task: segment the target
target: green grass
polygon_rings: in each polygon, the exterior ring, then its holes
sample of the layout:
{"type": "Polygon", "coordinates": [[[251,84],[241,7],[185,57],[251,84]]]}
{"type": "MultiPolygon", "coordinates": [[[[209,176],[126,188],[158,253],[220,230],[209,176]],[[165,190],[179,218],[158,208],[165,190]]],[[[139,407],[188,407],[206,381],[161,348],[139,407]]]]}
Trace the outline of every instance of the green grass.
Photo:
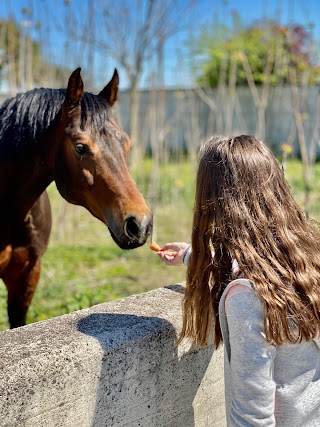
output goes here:
{"type": "MultiPolygon", "coordinates": [[[[50,185],[49,192],[53,213],[53,228],[49,247],[43,258],[41,279],[28,314],[28,323],[39,321],[88,307],[100,303],[183,281],[185,277],[185,268],[166,267],[149,248],[149,242],[143,247],[130,251],[121,250],[112,240],[105,225],[96,220],[83,208],[67,204],[57,192],[55,185],[50,185]]],[[[185,162],[177,164],[168,164],[161,167],[158,200],[154,213],[154,240],[161,244],[175,240],[190,241],[194,192],[195,169],[185,162]]],[[[301,165],[298,161],[290,161],[287,165],[286,174],[292,190],[299,203],[303,204],[303,189],[301,165]]],[[[132,171],[142,193],[148,198],[149,185],[152,165],[151,161],[145,161],[143,166],[132,171]]],[[[311,216],[320,221],[320,165],[317,164],[314,172],[311,216]]],[[[0,286],[0,330],[8,328],[6,309],[6,287],[0,286]]]]}
{"type": "MultiPolygon", "coordinates": [[[[302,176],[302,165],[300,161],[296,160],[292,160],[287,164],[286,171],[286,176],[292,192],[295,198],[301,207],[304,208],[304,186],[302,176]]],[[[310,217],[320,222],[320,163],[316,163],[313,171],[311,183],[311,208],[310,217]]]]}

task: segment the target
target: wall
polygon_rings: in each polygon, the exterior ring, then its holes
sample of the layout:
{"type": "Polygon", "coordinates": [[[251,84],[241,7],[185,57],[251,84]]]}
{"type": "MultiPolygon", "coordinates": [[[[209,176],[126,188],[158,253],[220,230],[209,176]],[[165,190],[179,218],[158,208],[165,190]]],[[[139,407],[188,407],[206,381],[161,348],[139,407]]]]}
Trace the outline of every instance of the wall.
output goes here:
{"type": "Polygon", "coordinates": [[[224,427],[223,359],[221,350],[213,353],[212,347],[196,351],[191,349],[187,342],[177,349],[174,344],[181,322],[181,301],[183,289],[182,285],[175,285],[120,300],[98,305],[91,308],[5,332],[0,333],[0,427],[116,427],[124,426],[131,427],[224,427]]]}
{"type": "MultiPolygon", "coordinates": [[[[254,104],[249,87],[237,87],[231,102],[229,91],[210,90],[206,89],[206,96],[215,102],[217,110],[213,111],[199,96],[193,89],[184,89],[146,90],[140,92],[140,128],[139,143],[145,148],[152,145],[155,139],[150,122],[156,127],[156,143],[159,144],[160,134],[164,134],[164,140],[161,144],[174,151],[189,145],[187,140],[191,138],[192,144],[198,145],[210,135],[219,134],[248,134],[257,136],[258,111],[254,104]],[[157,122],[158,115],[163,116],[164,123],[157,122]],[[228,125],[228,117],[230,113],[230,122],[228,125]]],[[[298,142],[292,104],[291,90],[289,86],[270,87],[265,114],[265,141],[278,155],[281,151],[280,145],[285,142],[292,144],[298,153],[298,142]]],[[[307,145],[311,146],[311,139],[319,148],[319,107],[319,86],[309,86],[305,88],[299,88],[300,100],[300,106],[307,145]]],[[[129,132],[129,111],[130,107],[128,91],[121,91],[116,106],[118,117],[125,130],[129,132]]],[[[0,94],[0,105],[10,95],[0,94]]],[[[257,91],[261,96],[261,87],[257,91]]]]}
{"type": "MultiPolygon", "coordinates": [[[[238,87],[233,95],[232,101],[227,90],[207,89],[205,95],[215,103],[217,110],[213,111],[199,96],[195,90],[189,89],[182,90],[176,89],[168,89],[164,91],[141,91],[140,108],[141,137],[142,145],[152,144],[153,134],[147,130],[155,116],[149,114],[155,109],[159,115],[163,107],[164,123],[158,130],[159,134],[165,130],[165,137],[164,146],[176,149],[186,145],[189,137],[193,144],[199,144],[209,136],[216,134],[231,135],[247,134],[262,137],[257,135],[258,111],[254,104],[251,92],[248,87],[238,87]],[[162,106],[161,99],[165,95],[164,107],[162,106]],[[228,115],[230,115],[230,122],[228,125],[228,115]]],[[[298,141],[292,103],[291,90],[289,86],[270,87],[265,114],[265,133],[264,140],[278,155],[281,150],[280,145],[286,142],[292,144],[298,153],[298,141]]],[[[307,146],[310,146],[311,139],[315,137],[315,144],[319,145],[319,115],[319,86],[309,86],[305,88],[299,88],[300,108],[302,114],[307,146]]],[[[129,95],[127,91],[119,93],[119,118],[125,130],[129,131],[129,95]]],[[[261,88],[258,88],[258,92],[261,97],[261,88]]]]}

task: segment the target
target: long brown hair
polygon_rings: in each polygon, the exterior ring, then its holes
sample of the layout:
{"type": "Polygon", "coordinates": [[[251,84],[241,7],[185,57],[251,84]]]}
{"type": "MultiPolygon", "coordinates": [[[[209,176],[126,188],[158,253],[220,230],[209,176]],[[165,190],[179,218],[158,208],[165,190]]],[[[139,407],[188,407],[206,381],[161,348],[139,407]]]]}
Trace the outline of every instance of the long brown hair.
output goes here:
{"type": "Polygon", "coordinates": [[[192,237],[192,253],[188,265],[182,330],[178,343],[185,337],[190,337],[196,346],[206,346],[212,329],[216,348],[222,341],[219,319],[218,306],[223,291],[231,279],[231,266],[233,258],[237,260],[241,271],[245,277],[254,281],[257,293],[263,303],[264,311],[264,327],[266,336],[269,341],[279,344],[286,342],[294,343],[313,338],[319,333],[320,299],[320,233],[315,225],[306,219],[291,194],[283,173],[271,151],[261,142],[249,135],[233,137],[212,137],[201,148],[197,178],[192,237]]]}

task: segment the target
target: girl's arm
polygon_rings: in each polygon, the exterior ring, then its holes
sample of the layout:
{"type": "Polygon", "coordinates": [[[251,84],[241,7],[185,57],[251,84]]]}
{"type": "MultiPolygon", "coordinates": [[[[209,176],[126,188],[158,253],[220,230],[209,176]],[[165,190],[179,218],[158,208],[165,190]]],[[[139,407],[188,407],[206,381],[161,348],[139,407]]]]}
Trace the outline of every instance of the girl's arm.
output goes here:
{"type": "Polygon", "coordinates": [[[275,384],[273,376],[274,359],[276,354],[276,347],[265,340],[263,320],[263,307],[255,292],[242,292],[233,294],[227,299],[225,304],[229,334],[231,357],[230,362],[232,383],[231,388],[231,407],[229,427],[238,426],[266,426],[270,427],[275,425],[274,413],[275,403],[275,384]]]}

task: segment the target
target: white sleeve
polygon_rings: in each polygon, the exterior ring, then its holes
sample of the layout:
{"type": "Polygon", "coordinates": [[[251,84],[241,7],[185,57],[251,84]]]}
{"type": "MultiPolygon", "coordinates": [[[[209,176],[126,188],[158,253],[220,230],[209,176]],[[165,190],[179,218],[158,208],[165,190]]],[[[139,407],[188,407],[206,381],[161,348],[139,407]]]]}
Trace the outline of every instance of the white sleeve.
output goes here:
{"type": "Polygon", "coordinates": [[[183,265],[188,266],[189,261],[191,254],[192,250],[192,246],[190,244],[185,251],[184,255],[183,256],[183,265]]]}
{"type": "Polygon", "coordinates": [[[231,354],[230,362],[231,372],[231,405],[229,422],[228,426],[247,427],[251,426],[268,427],[275,426],[274,410],[275,402],[275,384],[273,377],[274,360],[277,348],[265,339],[263,321],[263,307],[257,295],[253,292],[244,292],[232,295],[226,302],[226,312],[231,354]]]}

